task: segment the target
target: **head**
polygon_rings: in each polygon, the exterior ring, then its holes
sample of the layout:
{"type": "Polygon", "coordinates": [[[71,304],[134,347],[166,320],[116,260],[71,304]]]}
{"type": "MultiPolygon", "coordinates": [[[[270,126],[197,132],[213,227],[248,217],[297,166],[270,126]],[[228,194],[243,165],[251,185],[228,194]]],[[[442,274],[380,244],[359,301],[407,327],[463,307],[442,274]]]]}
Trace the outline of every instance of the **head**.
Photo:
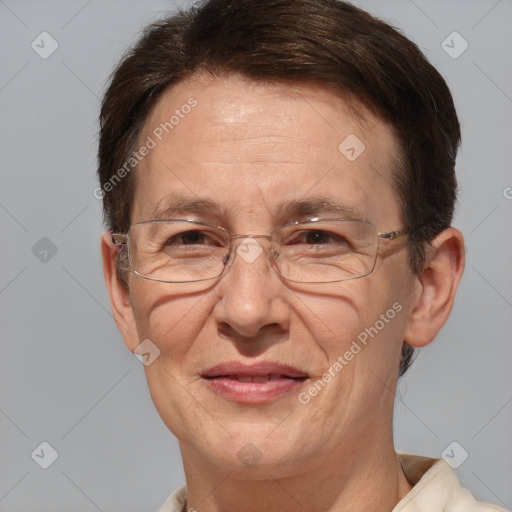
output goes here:
{"type": "Polygon", "coordinates": [[[106,280],[116,321],[131,351],[147,338],[159,349],[159,357],[144,369],[157,410],[191,457],[221,460],[216,443],[230,442],[239,449],[250,442],[286,471],[291,448],[304,460],[321,460],[317,455],[340,449],[340,434],[348,447],[362,434],[381,436],[376,424],[391,423],[393,391],[398,376],[408,368],[414,348],[430,343],[449,315],[463,267],[463,243],[461,234],[451,227],[456,194],[455,161],[461,131],[447,84],[413,43],[393,28],[348,3],[331,0],[279,0],[256,2],[245,0],[211,0],[149,26],[135,47],[123,58],[113,74],[103,102],[100,119],[99,172],[106,225],[112,233],[127,233],[132,224],[157,218],[190,218],[244,234],[268,234],[278,225],[310,217],[329,216],[323,209],[293,211],[285,206],[321,198],[343,203],[347,216],[370,221],[379,233],[402,229],[408,235],[380,244],[373,272],[359,279],[310,285],[287,282],[273,270],[266,255],[249,263],[234,252],[220,278],[199,283],[163,283],[144,279],[130,271],[125,248],[118,250],[106,233],[102,242],[106,280]],[[264,404],[237,403],[209,389],[203,372],[225,361],[277,361],[300,369],[305,376],[292,393],[264,404]],[[354,160],[343,153],[347,139],[358,155],[354,160]],[[177,197],[187,206],[172,210],[177,197]]]}

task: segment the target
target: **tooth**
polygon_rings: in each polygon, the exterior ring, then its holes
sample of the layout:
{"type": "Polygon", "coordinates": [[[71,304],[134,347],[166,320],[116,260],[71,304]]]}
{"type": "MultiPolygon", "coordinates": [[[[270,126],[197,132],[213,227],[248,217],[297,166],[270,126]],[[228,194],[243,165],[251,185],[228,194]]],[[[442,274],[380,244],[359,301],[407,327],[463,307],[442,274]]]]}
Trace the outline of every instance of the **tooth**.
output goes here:
{"type": "Polygon", "coordinates": [[[251,377],[249,376],[244,375],[242,376],[238,376],[238,381],[241,382],[251,382],[251,377]]]}
{"type": "Polygon", "coordinates": [[[265,376],[256,376],[252,377],[252,381],[254,382],[263,383],[268,381],[269,380],[269,376],[267,375],[265,376]]]}
{"type": "Polygon", "coordinates": [[[282,375],[275,374],[270,376],[269,380],[272,381],[278,380],[281,376],[282,375]]]}

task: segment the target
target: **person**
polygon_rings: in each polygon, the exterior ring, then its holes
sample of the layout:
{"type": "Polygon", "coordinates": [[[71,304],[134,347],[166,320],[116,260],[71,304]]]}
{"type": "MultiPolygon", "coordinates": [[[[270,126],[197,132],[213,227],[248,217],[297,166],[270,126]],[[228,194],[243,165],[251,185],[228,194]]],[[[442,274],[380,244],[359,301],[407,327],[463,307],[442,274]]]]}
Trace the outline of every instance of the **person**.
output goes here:
{"type": "Polygon", "coordinates": [[[395,453],[392,428],[394,395],[398,380],[411,363],[414,349],[430,344],[448,317],[464,267],[464,241],[460,231],[451,226],[456,196],[455,162],[461,130],[447,83],[412,42],[392,27],[351,4],[335,0],[208,0],[148,26],[140,40],[121,60],[113,74],[103,100],[100,117],[99,174],[106,227],[101,242],[105,278],[114,318],[129,350],[141,356],[151,397],[163,422],[178,439],[187,483],[172,493],[160,511],[412,511],[503,510],[498,506],[481,503],[459,484],[452,468],[443,460],[395,453]]]}

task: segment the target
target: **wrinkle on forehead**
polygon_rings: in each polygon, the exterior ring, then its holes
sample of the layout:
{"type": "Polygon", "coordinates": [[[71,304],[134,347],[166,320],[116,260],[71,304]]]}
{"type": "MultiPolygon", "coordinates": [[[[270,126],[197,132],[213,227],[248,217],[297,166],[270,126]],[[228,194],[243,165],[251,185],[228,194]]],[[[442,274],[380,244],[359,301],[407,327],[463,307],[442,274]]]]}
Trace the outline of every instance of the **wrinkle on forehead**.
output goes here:
{"type": "Polygon", "coordinates": [[[136,197],[142,185],[146,188],[142,199],[152,207],[173,189],[193,191],[199,198],[223,197],[238,213],[245,207],[255,209],[257,202],[269,211],[274,211],[281,197],[293,200],[310,193],[324,194],[328,188],[333,193],[350,194],[350,203],[370,204],[368,197],[378,197],[393,187],[391,172],[396,145],[394,134],[390,126],[361,105],[357,116],[347,103],[326,88],[314,86],[302,87],[276,83],[257,83],[243,78],[215,79],[207,88],[195,77],[168,90],[153,109],[141,135],[141,140],[151,133],[152,128],[167,118],[192,95],[197,99],[198,106],[174,128],[140,164],[137,179],[136,197]],[[348,162],[337,149],[342,140],[353,133],[363,140],[366,149],[355,162],[348,162]]]}

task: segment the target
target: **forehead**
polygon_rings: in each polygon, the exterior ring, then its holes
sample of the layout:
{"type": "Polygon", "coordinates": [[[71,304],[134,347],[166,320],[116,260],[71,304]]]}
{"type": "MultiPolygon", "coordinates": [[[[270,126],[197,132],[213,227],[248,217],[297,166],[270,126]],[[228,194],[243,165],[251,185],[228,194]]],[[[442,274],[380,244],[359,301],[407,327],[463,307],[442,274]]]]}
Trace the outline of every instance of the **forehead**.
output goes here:
{"type": "Polygon", "coordinates": [[[286,221],[289,215],[314,215],[317,210],[336,212],[337,216],[365,218],[374,222],[386,214],[395,222],[399,220],[398,204],[393,190],[392,173],[396,145],[392,129],[360,104],[354,109],[333,92],[313,84],[296,85],[254,82],[240,77],[214,77],[197,75],[169,89],[159,100],[146,120],[139,141],[150,148],[137,166],[135,180],[136,184],[132,222],[157,218],[170,218],[175,215],[229,222],[260,216],[268,218],[269,222],[286,221]]]}

